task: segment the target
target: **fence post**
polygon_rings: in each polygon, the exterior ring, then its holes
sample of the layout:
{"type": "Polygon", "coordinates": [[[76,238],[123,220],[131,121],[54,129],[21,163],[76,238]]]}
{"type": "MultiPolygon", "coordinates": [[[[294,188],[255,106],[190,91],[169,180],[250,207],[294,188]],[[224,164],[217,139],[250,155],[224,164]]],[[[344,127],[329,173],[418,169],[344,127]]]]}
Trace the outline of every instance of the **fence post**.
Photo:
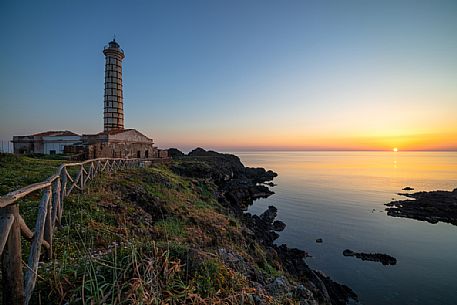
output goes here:
{"type": "Polygon", "coordinates": [[[84,187],[84,169],[83,165],[81,165],[80,172],[80,180],[81,178],[80,185],[81,191],[83,191],[84,187]]]}
{"type": "Polygon", "coordinates": [[[40,257],[42,243],[43,243],[44,232],[44,228],[47,216],[49,213],[49,208],[51,193],[51,189],[50,187],[44,190],[40,203],[37,216],[37,221],[36,221],[33,239],[31,246],[27,265],[29,265],[25,273],[25,279],[24,283],[25,289],[25,299],[24,304],[27,305],[30,300],[34,288],[36,283],[38,265],[40,257]]]}
{"type": "Polygon", "coordinates": [[[47,210],[46,214],[44,227],[43,240],[48,242],[49,246],[49,249],[46,249],[44,258],[47,260],[52,259],[52,238],[53,233],[52,212],[52,207],[57,202],[54,202],[55,198],[53,195],[55,191],[53,191],[51,186],[51,188],[49,197],[49,201],[47,205],[47,210]]]}
{"type": "Polygon", "coordinates": [[[94,162],[90,162],[90,167],[89,174],[90,178],[89,180],[93,179],[95,175],[95,169],[94,162]]]}
{"type": "Polygon", "coordinates": [[[53,204],[52,207],[52,214],[51,218],[52,228],[54,230],[55,223],[58,218],[60,208],[61,204],[61,176],[54,181],[54,182],[52,190],[53,190],[52,199],[53,204]]]}
{"type": "Polygon", "coordinates": [[[2,269],[3,291],[3,304],[20,305],[24,304],[24,285],[22,268],[21,241],[19,218],[19,208],[17,204],[13,204],[4,208],[0,209],[0,217],[14,217],[2,256],[2,269]]]}
{"type": "Polygon", "coordinates": [[[67,176],[67,172],[66,167],[63,167],[61,173],[61,185],[60,192],[61,190],[60,199],[60,203],[58,212],[57,217],[58,224],[61,225],[61,219],[63,211],[64,205],[64,199],[66,196],[67,176]]]}

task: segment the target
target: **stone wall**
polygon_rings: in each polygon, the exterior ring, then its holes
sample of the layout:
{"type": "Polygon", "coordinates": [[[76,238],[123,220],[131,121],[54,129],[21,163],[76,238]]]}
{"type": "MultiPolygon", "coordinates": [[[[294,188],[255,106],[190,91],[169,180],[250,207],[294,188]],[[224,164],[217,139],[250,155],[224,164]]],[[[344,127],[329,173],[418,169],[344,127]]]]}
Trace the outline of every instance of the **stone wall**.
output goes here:
{"type": "Polygon", "coordinates": [[[29,154],[34,153],[34,137],[32,136],[14,136],[13,139],[13,146],[14,154],[29,154]]]}
{"type": "Polygon", "coordinates": [[[86,159],[105,158],[159,158],[159,153],[158,149],[151,144],[143,143],[96,143],[87,146],[86,155],[86,159]]]}
{"type": "Polygon", "coordinates": [[[159,150],[158,153],[158,157],[161,158],[167,158],[169,157],[168,150],[159,150]]]}

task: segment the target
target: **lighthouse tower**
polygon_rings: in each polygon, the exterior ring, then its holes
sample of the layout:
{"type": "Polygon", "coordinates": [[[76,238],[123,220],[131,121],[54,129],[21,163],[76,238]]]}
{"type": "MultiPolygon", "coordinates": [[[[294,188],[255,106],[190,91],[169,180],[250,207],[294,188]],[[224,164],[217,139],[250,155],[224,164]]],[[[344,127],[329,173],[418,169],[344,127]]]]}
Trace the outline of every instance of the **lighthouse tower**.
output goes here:
{"type": "Polygon", "coordinates": [[[122,61],[125,56],[123,51],[114,39],[104,48],[103,52],[105,56],[105,80],[104,103],[104,131],[106,132],[114,130],[124,129],[123,92],[122,87],[122,61]]]}

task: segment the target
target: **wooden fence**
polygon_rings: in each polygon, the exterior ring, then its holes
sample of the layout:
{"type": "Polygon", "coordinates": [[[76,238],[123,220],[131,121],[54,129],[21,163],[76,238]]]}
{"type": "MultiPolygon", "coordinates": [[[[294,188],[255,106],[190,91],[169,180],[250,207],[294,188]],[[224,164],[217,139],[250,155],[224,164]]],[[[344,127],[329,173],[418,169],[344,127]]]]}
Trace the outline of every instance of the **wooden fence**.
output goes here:
{"type": "Polygon", "coordinates": [[[144,162],[139,159],[100,158],[77,163],[62,164],[54,175],[43,182],[30,185],[1,197],[0,198],[0,253],[2,260],[3,304],[16,305],[28,304],[30,300],[36,281],[38,265],[41,254],[41,249],[44,248],[44,258],[49,260],[52,256],[52,243],[53,233],[57,225],[60,225],[64,204],[64,198],[76,189],[83,191],[87,183],[99,173],[105,171],[115,171],[119,169],[143,166],[144,162]],[[42,191],[34,232],[27,226],[19,211],[18,200],[38,191],[42,191]],[[21,236],[31,242],[30,251],[24,272],[23,273],[22,257],[21,236]],[[76,168],[76,174],[73,178],[68,172],[68,168],[76,168]]]}

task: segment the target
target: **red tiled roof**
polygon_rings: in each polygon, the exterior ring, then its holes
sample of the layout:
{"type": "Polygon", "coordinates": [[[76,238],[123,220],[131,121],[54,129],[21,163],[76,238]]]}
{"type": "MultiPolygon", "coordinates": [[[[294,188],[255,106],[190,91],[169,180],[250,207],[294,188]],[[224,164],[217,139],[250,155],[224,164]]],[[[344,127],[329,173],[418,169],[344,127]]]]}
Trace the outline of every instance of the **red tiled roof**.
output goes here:
{"type": "Polygon", "coordinates": [[[72,132],[67,130],[63,131],[49,131],[35,134],[32,136],[78,136],[78,134],[72,132]]]}

